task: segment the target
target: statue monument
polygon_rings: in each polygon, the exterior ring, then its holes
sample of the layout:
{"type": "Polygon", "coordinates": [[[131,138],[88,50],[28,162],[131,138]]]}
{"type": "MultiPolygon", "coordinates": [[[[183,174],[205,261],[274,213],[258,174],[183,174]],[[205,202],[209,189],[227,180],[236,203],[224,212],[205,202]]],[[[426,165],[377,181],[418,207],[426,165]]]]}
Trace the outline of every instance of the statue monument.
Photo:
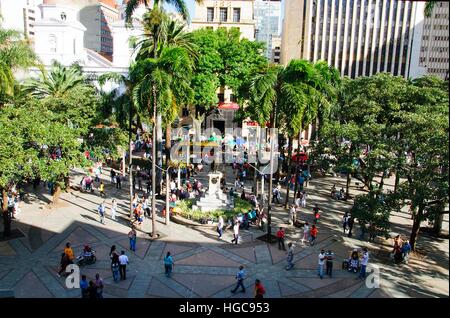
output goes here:
{"type": "Polygon", "coordinates": [[[193,206],[193,210],[198,209],[204,212],[210,211],[218,209],[232,209],[232,202],[228,199],[226,194],[221,191],[221,180],[223,177],[223,173],[216,171],[208,173],[209,180],[208,189],[204,196],[193,206]]]}

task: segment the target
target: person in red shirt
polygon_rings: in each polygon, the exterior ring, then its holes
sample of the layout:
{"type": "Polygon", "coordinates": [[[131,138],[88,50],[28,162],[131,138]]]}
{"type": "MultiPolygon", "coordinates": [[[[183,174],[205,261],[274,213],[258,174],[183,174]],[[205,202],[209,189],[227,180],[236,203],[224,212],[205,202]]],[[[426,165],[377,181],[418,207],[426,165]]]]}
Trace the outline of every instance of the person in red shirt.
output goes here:
{"type": "Polygon", "coordinates": [[[255,299],[259,299],[265,297],[263,296],[265,293],[265,289],[263,285],[261,283],[259,279],[256,279],[255,282],[255,299]]]}
{"type": "Polygon", "coordinates": [[[314,245],[314,242],[317,236],[318,231],[316,225],[312,225],[312,227],[310,231],[310,244],[313,245],[314,245]]]}
{"type": "Polygon", "coordinates": [[[278,248],[283,250],[286,251],[285,244],[284,245],[285,232],[283,228],[281,227],[280,226],[278,233],[277,231],[278,244],[278,248]]]}

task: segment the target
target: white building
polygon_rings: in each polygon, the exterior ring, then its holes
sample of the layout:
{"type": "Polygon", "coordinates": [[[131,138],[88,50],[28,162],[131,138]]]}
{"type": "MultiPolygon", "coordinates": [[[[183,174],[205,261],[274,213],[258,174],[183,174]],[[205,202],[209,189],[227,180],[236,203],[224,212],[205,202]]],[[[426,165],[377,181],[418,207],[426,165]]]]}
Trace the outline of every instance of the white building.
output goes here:
{"type": "Polygon", "coordinates": [[[195,18],[192,19],[190,27],[193,30],[204,28],[216,29],[220,27],[231,28],[231,27],[238,28],[241,33],[241,37],[251,40],[255,40],[255,26],[253,6],[253,0],[204,0],[203,3],[195,3],[195,18]]]}
{"type": "Polygon", "coordinates": [[[390,72],[395,75],[410,77],[414,74],[420,73],[418,66],[420,46],[423,24],[423,14],[425,3],[416,1],[378,0],[285,0],[285,14],[283,26],[281,52],[281,63],[286,64],[293,58],[303,58],[312,61],[324,60],[339,70],[341,74],[349,77],[368,76],[380,72],[390,72]]]}
{"type": "Polygon", "coordinates": [[[420,48],[420,53],[418,69],[420,73],[425,73],[435,75],[440,77],[443,79],[448,79],[449,75],[449,2],[443,1],[438,1],[434,7],[431,16],[424,18],[424,25],[420,48]]]}
{"type": "Polygon", "coordinates": [[[273,45],[272,42],[274,38],[278,38],[281,34],[281,8],[281,0],[255,0],[254,3],[255,34],[255,40],[266,43],[266,57],[270,60],[273,54],[272,49],[273,45]]]}

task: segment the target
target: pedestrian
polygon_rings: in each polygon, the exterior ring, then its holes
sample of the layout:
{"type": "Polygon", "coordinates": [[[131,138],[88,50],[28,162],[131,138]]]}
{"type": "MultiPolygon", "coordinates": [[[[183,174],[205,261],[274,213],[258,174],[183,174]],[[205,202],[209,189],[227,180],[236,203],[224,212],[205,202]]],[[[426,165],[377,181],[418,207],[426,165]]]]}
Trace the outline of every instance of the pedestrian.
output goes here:
{"type": "Polygon", "coordinates": [[[75,259],[74,253],[71,247],[71,243],[69,242],[67,242],[65,247],[64,252],[67,256],[68,258],[69,264],[73,264],[73,260],[75,259]]]}
{"type": "Polygon", "coordinates": [[[88,293],[88,298],[94,299],[97,298],[97,292],[95,282],[91,280],[90,282],[89,280],[88,293]]]}
{"type": "Polygon", "coordinates": [[[324,252],[323,248],[319,254],[318,259],[318,274],[321,280],[322,278],[323,280],[323,270],[325,259],[325,250],[324,252]]]}
{"type": "Polygon", "coordinates": [[[306,191],[303,191],[302,193],[301,202],[301,206],[304,208],[306,208],[306,203],[307,195],[306,191]]]}
{"type": "Polygon", "coordinates": [[[66,253],[62,253],[61,256],[60,262],[60,266],[59,270],[57,274],[58,277],[61,277],[61,274],[65,271],[67,267],[70,263],[69,259],[66,253]]]}
{"type": "Polygon", "coordinates": [[[352,230],[354,223],[354,217],[350,215],[348,222],[348,237],[352,237],[352,230]]]}
{"type": "Polygon", "coordinates": [[[408,263],[409,259],[409,255],[411,251],[411,246],[408,240],[406,240],[401,249],[403,256],[403,261],[406,263],[408,263]]]}
{"type": "Polygon", "coordinates": [[[105,224],[104,218],[105,216],[105,201],[104,201],[99,205],[98,210],[98,211],[100,218],[100,223],[105,224]]]}
{"type": "Polygon", "coordinates": [[[81,278],[80,284],[81,294],[81,298],[89,298],[88,284],[86,275],[82,275],[81,278]]]}
{"type": "Polygon", "coordinates": [[[240,286],[241,288],[241,292],[244,293],[245,293],[245,287],[243,284],[244,278],[245,280],[245,275],[244,266],[241,265],[239,268],[239,270],[235,278],[237,279],[237,284],[235,288],[231,291],[231,293],[235,294],[237,290],[240,286]]]}
{"type": "Polygon", "coordinates": [[[96,167],[94,170],[95,178],[95,182],[100,182],[100,176],[99,178],[100,174],[100,170],[99,167],[96,167]]]}
{"type": "Polygon", "coordinates": [[[117,174],[115,180],[116,178],[116,189],[121,189],[121,179],[120,174],[117,174]]]}
{"type": "Polygon", "coordinates": [[[232,244],[234,242],[237,246],[239,237],[239,232],[240,224],[238,220],[236,220],[234,225],[233,228],[233,239],[231,240],[232,244]]]}
{"type": "Polygon", "coordinates": [[[170,252],[167,252],[166,256],[164,258],[165,276],[170,278],[171,277],[171,273],[174,265],[174,262],[170,252]]]}
{"type": "Polygon", "coordinates": [[[103,196],[106,197],[106,195],[104,191],[104,186],[103,182],[100,182],[99,189],[99,193],[102,198],[103,196]]]}
{"type": "Polygon", "coordinates": [[[114,169],[111,169],[110,173],[111,183],[112,184],[114,184],[116,181],[116,173],[114,169]]]}
{"type": "Polygon", "coordinates": [[[136,250],[136,246],[137,234],[134,228],[135,227],[131,227],[131,229],[129,233],[128,234],[130,245],[130,250],[135,252],[136,250]]]}
{"type": "Polygon", "coordinates": [[[334,258],[334,254],[331,250],[327,250],[329,251],[325,254],[326,264],[326,274],[330,276],[330,279],[332,276],[333,262],[334,258]]]}
{"type": "Polygon", "coordinates": [[[114,244],[111,248],[110,253],[111,265],[111,269],[113,276],[114,281],[117,282],[119,279],[119,255],[116,249],[116,247],[114,244]]]}
{"type": "Polygon", "coordinates": [[[283,250],[286,251],[285,245],[284,242],[285,236],[285,232],[283,228],[281,227],[280,227],[277,233],[278,245],[279,250],[283,250]]]}
{"type": "Polygon", "coordinates": [[[301,244],[303,245],[305,240],[307,242],[309,241],[309,237],[310,231],[309,224],[310,223],[306,222],[303,228],[303,236],[301,240],[301,244]]]}
{"type": "Polygon", "coordinates": [[[295,200],[295,205],[300,206],[301,206],[302,194],[302,192],[298,192],[296,197],[295,200]]]}
{"type": "Polygon", "coordinates": [[[262,299],[264,296],[265,292],[266,292],[264,287],[259,279],[256,279],[255,282],[255,299],[262,299]]]}
{"type": "Polygon", "coordinates": [[[126,267],[129,263],[128,257],[125,255],[125,251],[122,250],[119,259],[119,263],[120,279],[122,280],[126,280],[126,267]]]}
{"type": "Polygon", "coordinates": [[[293,260],[294,256],[294,253],[293,246],[292,242],[289,242],[288,245],[287,261],[287,265],[286,270],[289,270],[293,268],[294,266],[293,260]]]}
{"type": "Polygon", "coordinates": [[[142,184],[142,177],[140,173],[138,173],[138,191],[143,191],[142,184]]]}
{"type": "Polygon", "coordinates": [[[315,244],[314,243],[316,239],[318,231],[316,225],[312,225],[312,227],[310,231],[310,244],[311,246],[315,244]]]}
{"type": "Polygon", "coordinates": [[[274,188],[273,191],[272,202],[275,202],[275,199],[279,205],[280,203],[280,193],[278,188],[274,188]]]}
{"type": "Polygon", "coordinates": [[[318,220],[320,217],[320,207],[319,209],[318,204],[315,204],[315,207],[313,208],[314,218],[314,224],[317,224],[318,220]]]}
{"type": "Polygon", "coordinates": [[[294,225],[296,220],[296,214],[297,206],[291,205],[289,212],[289,224],[290,224],[294,225]]]}
{"type": "Polygon", "coordinates": [[[116,220],[117,204],[116,200],[114,199],[112,200],[111,209],[111,218],[114,220],[116,220]]]}
{"type": "Polygon", "coordinates": [[[369,256],[368,250],[369,249],[365,248],[363,250],[363,255],[360,261],[361,265],[361,268],[360,273],[358,279],[365,279],[366,273],[366,268],[368,264],[369,256]]]}
{"type": "Polygon", "coordinates": [[[97,298],[103,298],[103,290],[104,286],[103,281],[100,276],[98,272],[95,276],[95,284],[96,288],[97,298]]]}
{"type": "Polygon", "coordinates": [[[217,228],[218,236],[219,240],[221,238],[223,233],[224,221],[222,216],[219,216],[217,228]]]}
{"type": "Polygon", "coordinates": [[[345,212],[345,213],[343,217],[342,224],[343,222],[343,232],[345,236],[346,232],[348,225],[349,221],[349,217],[348,212],[345,212]]]}

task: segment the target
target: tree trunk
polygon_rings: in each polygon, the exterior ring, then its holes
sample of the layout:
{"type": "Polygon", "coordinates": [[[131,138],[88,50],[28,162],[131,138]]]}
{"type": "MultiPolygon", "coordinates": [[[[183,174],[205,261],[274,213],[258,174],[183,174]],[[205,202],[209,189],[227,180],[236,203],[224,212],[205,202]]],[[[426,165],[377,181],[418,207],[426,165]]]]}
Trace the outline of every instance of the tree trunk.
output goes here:
{"type": "Polygon", "coordinates": [[[433,231],[436,236],[440,235],[442,229],[442,225],[444,216],[444,214],[440,214],[434,221],[434,224],[433,231]]]}
{"type": "Polygon", "coordinates": [[[384,171],[380,182],[380,184],[378,190],[381,191],[382,191],[384,184],[384,180],[386,176],[386,174],[384,171]]]}
{"type": "Polygon", "coordinates": [[[10,214],[8,210],[8,200],[7,191],[6,189],[2,189],[2,196],[3,200],[2,209],[2,213],[4,226],[3,233],[4,237],[7,237],[11,235],[11,221],[10,214]]]}
{"type": "Polygon", "coordinates": [[[302,129],[300,128],[299,134],[298,137],[298,144],[296,162],[296,166],[295,179],[295,183],[293,197],[293,203],[295,203],[296,196],[297,192],[298,184],[299,164],[299,158],[301,142],[301,133],[302,129]]]}
{"type": "MultiPolygon", "coordinates": [[[[163,137],[162,126],[162,119],[161,114],[157,114],[156,126],[157,130],[156,135],[157,139],[158,151],[156,158],[157,158],[157,163],[159,167],[162,167],[163,163],[163,140],[162,135],[163,137]]],[[[157,169],[157,185],[158,185],[157,189],[157,193],[161,195],[162,187],[162,181],[163,183],[162,173],[161,169],[157,169]]]]}
{"type": "Polygon", "coordinates": [[[286,195],[285,204],[285,208],[288,208],[289,197],[290,191],[290,187],[289,183],[291,178],[291,165],[290,167],[291,162],[292,152],[293,138],[290,136],[288,140],[288,149],[287,168],[287,179],[286,177],[287,182],[286,195]]]}
{"type": "Polygon", "coordinates": [[[396,169],[395,174],[394,192],[394,193],[398,193],[397,192],[398,189],[400,176],[399,171],[400,170],[396,169]]]}
{"type": "Polygon", "coordinates": [[[421,221],[423,210],[424,209],[423,206],[419,206],[419,211],[415,215],[413,210],[413,215],[414,213],[413,225],[410,237],[410,242],[411,248],[414,252],[415,248],[416,242],[419,234],[421,221]]]}
{"type": "Polygon", "coordinates": [[[156,86],[152,84],[153,104],[153,116],[152,139],[152,229],[151,236],[153,239],[157,238],[156,227],[155,229],[156,211],[156,127],[157,109],[156,90],[156,86]]]}
{"type": "MultiPolygon", "coordinates": [[[[129,149],[129,161],[128,165],[129,179],[129,198],[130,198],[129,202],[130,214],[129,212],[130,217],[132,217],[133,211],[132,205],[134,188],[132,174],[132,121],[133,115],[132,111],[134,107],[130,106],[129,115],[129,145],[128,143],[129,149]]],[[[125,165],[126,165],[125,161],[126,161],[124,156],[123,165],[124,175],[125,177],[125,165]]]]}
{"type": "Polygon", "coordinates": [[[169,211],[170,207],[170,186],[169,188],[170,182],[169,167],[170,163],[170,159],[171,137],[171,127],[170,123],[166,123],[166,141],[165,145],[166,161],[166,212],[165,221],[166,225],[169,225],[170,219],[170,215],[169,211]]]}
{"type": "Polygon", "coordinates": [[[60,196],[61,192],[61,188],[58,182],[56,182],[56,187],[55,187],[53,195],[51,204],[54,205],[56,205],[58,203],[60,196]]]}
{"type": "Polygon", "coordinates": [[[70,175],[69,175],[64,178],[65,190],[67,192],[71,192],[70,183],[70,175]]]}
{"type": "Polygon", "coordinates": [[[350,169],[347,173],[346,191],[346,199],[349,199],[350,197],[349,191],[351,179],[351,174],[350,169]]]}

